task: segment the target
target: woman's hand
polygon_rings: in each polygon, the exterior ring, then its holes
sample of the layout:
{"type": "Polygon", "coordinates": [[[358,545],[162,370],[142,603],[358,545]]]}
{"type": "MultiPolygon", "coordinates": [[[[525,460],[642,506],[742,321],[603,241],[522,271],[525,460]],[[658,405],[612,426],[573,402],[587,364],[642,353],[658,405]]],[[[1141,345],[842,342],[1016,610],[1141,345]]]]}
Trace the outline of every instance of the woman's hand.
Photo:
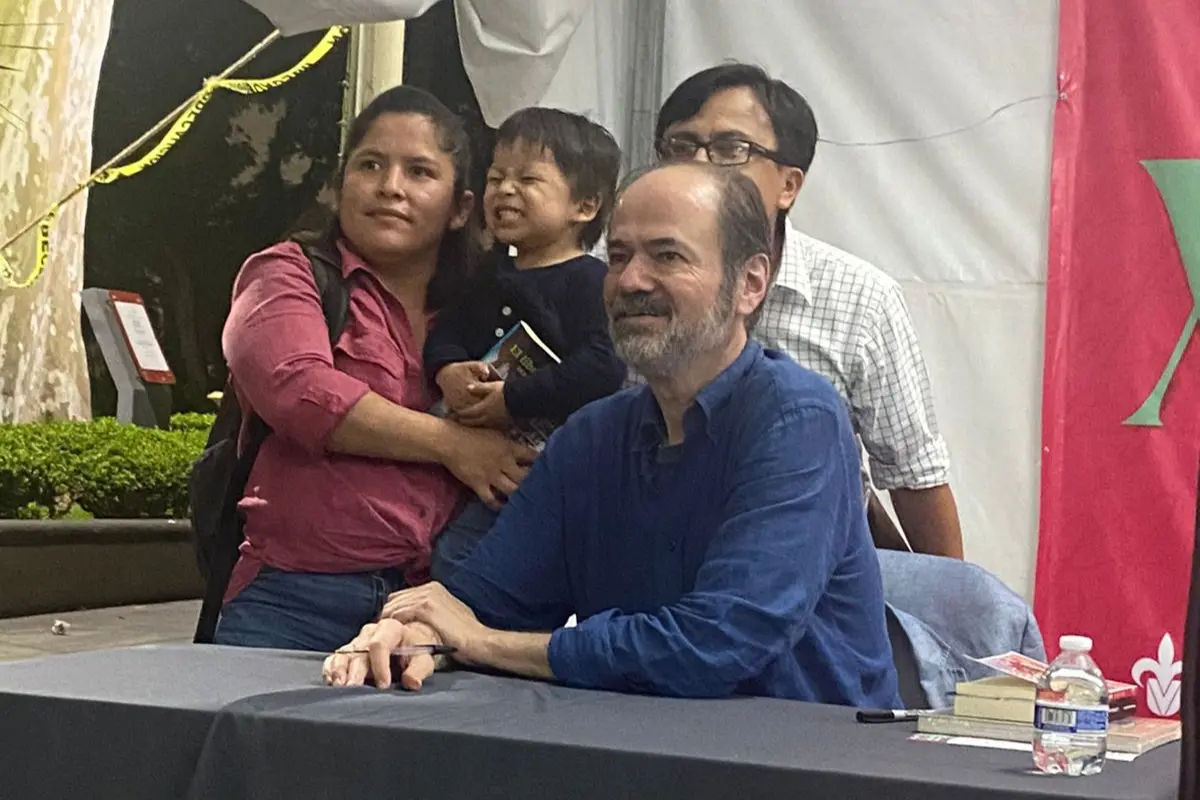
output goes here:
{"type": "Polygon", "coordinates": [[[538,453],[533,449],[513,441],[506,435],[495,430],[466,428],[454,423],[448,423],[447,434],[442,444],[444,451],[443,465],[448,469],[465,485],[477,494],[488,507],[497,510],[503,505],[500,495],[508,496],[514,493],[538,453]]]}
{"type": "MultiPolygon", "coordinates": [[[[355,639],[325,659],[321,675],[328,686],[363,686],[369,678],[380,690],[392,687],[392,654],[398,647],[444,644],[431,627],[418,622],[407,625],[386,617],[379,622],[365,625],[355,639]]],[[[423,681],[435,671],[435,659],[429,654],[400,657],[401,676],[399,682],[403,688],[412,691],[420,690],[423,681]]]]}
{"type": "Polygon", "coordinates": [[[479,399],[469,388],[480,382],[491,380],[495,377],[490,366],[480,361],[453,363],[444,367],[437,373],[435,380],[443,395],[447,408],[452,412],[459,412],[477,403],[479,399]]]}
{"type": "Polygon", "coordinates": [[[504,394],[504,383],[500,381],[490,381],[468,385],[467,390],[473,399],[473,404],[459,410],[455,418],[464,425],[471,427],[505,430],[512,426],[513,421],[507,410],[504,394]]]}

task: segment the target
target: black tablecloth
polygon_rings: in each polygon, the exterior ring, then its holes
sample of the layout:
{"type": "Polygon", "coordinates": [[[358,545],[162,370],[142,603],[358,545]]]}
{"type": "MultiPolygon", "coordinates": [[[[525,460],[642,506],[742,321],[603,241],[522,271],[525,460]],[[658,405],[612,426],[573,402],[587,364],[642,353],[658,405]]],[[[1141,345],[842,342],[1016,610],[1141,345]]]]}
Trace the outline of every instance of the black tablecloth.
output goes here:
{"type": "Polygon", "coordinates": [[[320,687],[318,655],[192,646],[160,646],[62,656],[0,665],[0,798],[335,798],[651,798],[655,800],[748,797],[908,799],[967,798],[1175,798],[1179,745],[1163,747],[1131,763],[1110,762],[1100,776],[1076,780],[1031,775],[1029,754],[907,741],[914,725],[861,726],[850,709],[759,699],[690,701],[579,691],[538,683],[461,672],[436,675],[420,693],[320,687]]]}

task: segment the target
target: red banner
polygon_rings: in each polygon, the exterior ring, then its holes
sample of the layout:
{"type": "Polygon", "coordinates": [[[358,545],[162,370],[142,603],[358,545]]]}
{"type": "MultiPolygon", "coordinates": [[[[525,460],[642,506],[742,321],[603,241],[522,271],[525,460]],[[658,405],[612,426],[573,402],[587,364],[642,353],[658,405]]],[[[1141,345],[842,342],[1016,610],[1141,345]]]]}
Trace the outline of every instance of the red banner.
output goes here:
{"type": "Polygon", "coordinates": [[[1142,713],[1171,717],[1179,712],[1182,647],[1195,520],[1198,452],[1200,448],[1200,278],[1200,71],[1196,56],[1200,33],[1200,4],[1195,0],[1157,0],[1149,4],[1120,0],[1060,0],[1059,100],[1054,128],[1044,387],[1041,518],[1035,596],[1036,611],[1052,657],[1061,633],[1092,635],[1097,660],[1109,678],[1142,685],[1142,713]]]}

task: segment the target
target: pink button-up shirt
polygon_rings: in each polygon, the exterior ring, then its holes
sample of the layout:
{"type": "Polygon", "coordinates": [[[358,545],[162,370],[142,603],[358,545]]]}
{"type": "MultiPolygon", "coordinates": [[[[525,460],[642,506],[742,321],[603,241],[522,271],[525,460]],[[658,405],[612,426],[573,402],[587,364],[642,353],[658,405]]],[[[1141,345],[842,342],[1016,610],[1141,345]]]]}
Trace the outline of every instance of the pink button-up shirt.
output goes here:
{"type": "Polygon", "coordinates": [[[346,328],[331,351],[320,299],[308,262],[299,246],[289,241],[249,257],[236,280],[231,311],[224,330],[223,348],[243,409],[253,409],[275,432],[264,441],[251,473],[244,502],[246,538],[225,599],[232,598],[249,584],[264,564],[287,571],[342,573],[401,567],[410,583],[426,580],[432,538],[453,516],[465,491],[447,470],[437,465],[380,460],[329,452],[325,444],[350,409],[370,390],[401,406],[424,412],[436,398],[424,376],[420,352],[401,304],[383,288],[362,259],[342,246],[343,272],[350,297],[346,328]]]}

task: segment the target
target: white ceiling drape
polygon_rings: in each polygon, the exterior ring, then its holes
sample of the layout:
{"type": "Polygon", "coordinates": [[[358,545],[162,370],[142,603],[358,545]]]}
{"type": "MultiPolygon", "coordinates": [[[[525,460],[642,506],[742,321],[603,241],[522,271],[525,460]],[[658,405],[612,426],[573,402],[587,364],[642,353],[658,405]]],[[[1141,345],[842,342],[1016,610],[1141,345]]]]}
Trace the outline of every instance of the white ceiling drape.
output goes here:
{"type": "MultiPolygon", "coordinates": [[[[454,0],[463,64],[475,88],[486,123],[496,127],[515,110],[541,102],[558,70],[569,43],[593,0],[454,0]]],[[[245,0],[267,16],[282,33],[290,35],[332,26],[391,21],[418,17],[441,0],[245,0]]]]}

